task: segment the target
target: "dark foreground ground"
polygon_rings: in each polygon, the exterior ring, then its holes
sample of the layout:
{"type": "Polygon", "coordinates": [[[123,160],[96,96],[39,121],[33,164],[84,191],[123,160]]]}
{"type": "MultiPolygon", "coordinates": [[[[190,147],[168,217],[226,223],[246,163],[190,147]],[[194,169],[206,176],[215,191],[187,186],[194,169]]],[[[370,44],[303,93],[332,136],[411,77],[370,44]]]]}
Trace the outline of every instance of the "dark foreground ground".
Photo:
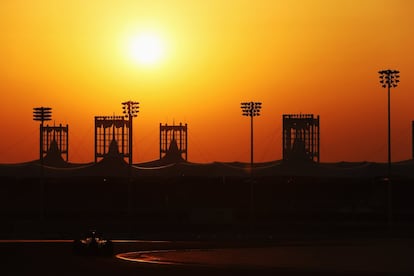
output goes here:
{"type": "Polygon", "coordinates": [[[146,250],[185,249],[198,249],[194,251],[177,251],[171,255],[158,253],[158,257],[182,263],[190,262],[190,265],[173,265],[147,264],[127,261],[112,257],[74,256],[71,251],[72,245],[71,240],[37,241],[17,241],[9,240],[0,242],[0,275],[121,275],[279,275],[408,275],[414,275],[414,264],[412,251],[414,247],[414,240],[409,237],[397,237],[389,235],[380,237],[340,237],[325,239],[320,237],[274,238],[247,239],[226,241],[221,240],[187,241],[119,241],[115,243],[115,254],[119,253],[146,250]],[[226,265],[222,258],[227,258],[232,265],[226,265]],[[196,265],[201,259],[205,265],[196,265]],[[259,265],[250,265],[256,261],[259,265]],[[378,268],[374,265],[378,261],[378,268]]]}

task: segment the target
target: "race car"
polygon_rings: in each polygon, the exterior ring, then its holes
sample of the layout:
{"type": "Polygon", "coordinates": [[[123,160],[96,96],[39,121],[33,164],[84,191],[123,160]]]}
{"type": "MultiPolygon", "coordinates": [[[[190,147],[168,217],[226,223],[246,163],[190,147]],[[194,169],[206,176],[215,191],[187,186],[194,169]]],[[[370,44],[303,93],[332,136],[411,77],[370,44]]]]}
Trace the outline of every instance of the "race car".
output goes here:
{"type": "Polygon", "coordinates": [[[73,240],[73,253],[76,255],[82,255],[103,256],[113,256],[113,244],[111,240],[105,239],[94,230],[90,230],[83,238],[73,240]]]}

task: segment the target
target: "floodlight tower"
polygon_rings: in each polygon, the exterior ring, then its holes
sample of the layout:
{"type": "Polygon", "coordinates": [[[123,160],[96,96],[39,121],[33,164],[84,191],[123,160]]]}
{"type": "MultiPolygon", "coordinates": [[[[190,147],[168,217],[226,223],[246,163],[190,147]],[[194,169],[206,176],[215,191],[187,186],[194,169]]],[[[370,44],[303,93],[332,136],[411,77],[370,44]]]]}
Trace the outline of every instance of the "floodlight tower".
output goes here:
{"type": "Polygon", "coordinates": [[[387,69],[389,70],[382,70],[378,72],[380,75],[380,84],[381,82],[383,88],[388,88],[388,172],[388,178],[390,174],[391,164],[391,124],[390,103],[390,94],[391,88],[396,88],[399,82],[399,73],[401,73],[397,70],[393,70],[387,69]]]}
{"type": "Polygon", "coordinates": [[[52,108],[48,107],[36,107],[34,108],[33,109],[33,120],[38,121],[40,121],[40,160],[41,164],[40,169],[40,177],[39,206],[39,212],[40,218],[41,222],[44,218],[45,210],[45,203],[44,205],[45,197],[44,175],[43,156],[44,155],[43,148],[43,135],[44,121],[48,121],[51,120],[52,108]]]}
{"type": "Polygon", "coordinates": [[[43,165],[43,154],[44,156],[43,147],[43,135],[44,121],[49,121],[51,120],[52,112],[52,108],[48,107],[37,107],[33,108],[33,120],[36,121],[40,121],[40,148],[40,160],[43,165]]]}
{"type": "Polygon", "coordinates": [[[253,158],[253,150],[254,146],[253,141],[253,118],[256,116],[260,116],[260,111],[262,106],[262,102],[242,102],[241,105],[242,112],[242,116],[249,116],[251,119],[251,157],[250,161],[251,165],[251,168],[253,168],[254,159],[253,158]]]}
{"type": "Polygon", "coordinates": [[[391,126],[390,103],[390,94],[391,88],[396,88],[399,82],[399,70],[393,70],[387,69],[389,70],[382,70],[378,72],[380,75],[380,82],[383,88],[388,88],[388,146],[388,163],[387,167],[388,187],[388,210],[387,215],[388,223],[391,224],[392,222],[392,186],[390,178],[391,174],[391,126]]]}
{"type": "Polygon", "coordinates": [[[128,101],[122,103],[123,107],[123,112],[128,119],[129,127],[129,154],[129,165],[132,165],[133,159],[132,160],[133,150],[133,146],[132,148],[133,141],[132,137],[133,131],[133,124],[132,124],[134,116],[136,118],[139,111],[139,102],[128,101]]]}

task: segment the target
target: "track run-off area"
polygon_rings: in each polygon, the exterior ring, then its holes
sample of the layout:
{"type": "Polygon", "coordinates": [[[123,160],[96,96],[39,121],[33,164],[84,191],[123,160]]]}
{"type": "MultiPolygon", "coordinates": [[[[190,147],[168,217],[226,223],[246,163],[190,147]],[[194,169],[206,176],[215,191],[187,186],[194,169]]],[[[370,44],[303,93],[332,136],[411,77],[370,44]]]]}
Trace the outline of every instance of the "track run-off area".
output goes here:
{"type": "Polygon", "coordinates": [[[39,240],[0,240],[0,250],[3,262],[1,269],[3,275],[107,275],[170,275],[176,273],[183,275],[233,275],[354,275],[414,275],[414,264],[412,254],[414,246],[414,238],[380,238],[375,238],[315,239],[295,240],[276,239],[265,241],[228,241],[206,240],[202,241],[140,240],[113,240],[115,252],[114,257],[75,256],[72,251],[72,240],[39,240]]]}
{"type": "Polygon", "coordinates": [[[382,274],[399,274],[414,273],[414,264],[412,254],[412,248],[414,248],[414,240],[389,239],[391,240],[347,241],[297,242],[283,243],[264,247],[232,248],[217,248],[150,250],[120,253],[115,256],[122,260],[148,264],[202,267],[252,269],[285,269],[305,271],[336,272],[355,274],[365,273],[382,274]]]}

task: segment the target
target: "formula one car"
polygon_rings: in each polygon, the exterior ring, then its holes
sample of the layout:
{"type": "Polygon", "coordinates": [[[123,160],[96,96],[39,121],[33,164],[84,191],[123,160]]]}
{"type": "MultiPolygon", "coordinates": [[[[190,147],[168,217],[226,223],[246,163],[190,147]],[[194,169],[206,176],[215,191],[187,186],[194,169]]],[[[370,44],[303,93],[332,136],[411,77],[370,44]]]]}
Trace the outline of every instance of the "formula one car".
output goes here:
{"type": "Polygon", "coordinates": [[[103,256],[113,256],[113,245],[112,241],[102,238],[102,235],[100,235],[94,230],[90,230],[84,237],[79,239],[75,239],[73,242],[73,253],[76,255],[82,255],[103,256]]]}

